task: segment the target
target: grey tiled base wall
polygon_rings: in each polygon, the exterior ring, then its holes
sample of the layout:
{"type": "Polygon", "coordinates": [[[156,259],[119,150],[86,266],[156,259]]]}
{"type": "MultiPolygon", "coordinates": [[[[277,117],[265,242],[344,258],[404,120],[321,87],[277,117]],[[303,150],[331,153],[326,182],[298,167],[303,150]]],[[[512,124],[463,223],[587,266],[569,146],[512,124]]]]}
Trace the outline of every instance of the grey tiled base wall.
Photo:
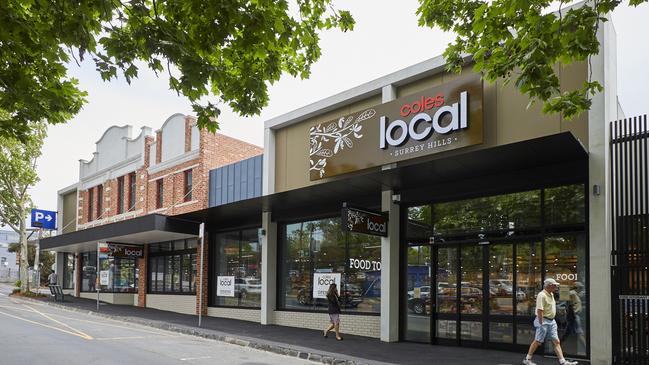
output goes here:
{"type": "Polygon", "coordinates": [[[261,317],[260,310],[256,309],[241,309],[235,308],[213,307],[208,307],[208,316],[215,317],[228,318],[240,320],[250,321],[260,323],[261,317]]]}
{"type": "MultiPolygon", "coordinates": [[[[273,324],[292,327],[315,329],[324,330],[329,324],[329,317],[327,313],[292,312],[287,311],[275,311],[273,317],[273,324]]],[[[340,317],[340,329],[342,334],[349,334],[376,338],[380,338],[380,316],[346,315],[342,314],[340,317]]]]}

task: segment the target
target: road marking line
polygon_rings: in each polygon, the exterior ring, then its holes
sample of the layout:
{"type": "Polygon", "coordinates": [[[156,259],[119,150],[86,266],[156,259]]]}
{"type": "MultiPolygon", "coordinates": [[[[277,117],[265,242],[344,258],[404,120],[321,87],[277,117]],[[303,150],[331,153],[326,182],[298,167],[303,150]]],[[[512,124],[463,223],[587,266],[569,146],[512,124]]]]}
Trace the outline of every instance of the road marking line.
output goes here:
{"type": "Polygon", "coordinates": [[[0,296],[6,296],[6,294],[0,293],[0,296]]]}
{"type": "Polygon", "coordinates": [[[65,316],[60,314],[53,314],[51,313],[49,314],[57,317],[74,321],[90,323],[99,325],[119,328],[132,330],[149,333],[162,336],[173,337],[179,337],[174,334],[169,334],[162,332],[140,328],[139,326],[125,326],[109,323],[100,322],[65,316]]]}
{"type": "Polygon", "coordinates": [[[94,339],[100,341],[113,340],[122,340],[141,339],[145,339],[145,337],[141,336],[127,336],[123,337],[116,337],[100,338],[96,338],[94,339]]]}
{"type": "Polygon", "coordinates": [[[24,304],[22,305],[29,309],[30,309],[35,312],[50,320],[70,329],[73,331],[77,332],[81,337],[85,337],[87,339],[92,341],[93,337],[67,324],[57,320],[31,307],[24,304]]]}
{"type": "Polygon", "coordinates": [[[92,337],[88,338],[90,336],[83,336],[77,333],[72,332],[64,330],[60,328],[55,327],[41,323],[17,316],[0,311],[0,314],[20,320],[30,323],[56,330],[62,332],[88,340],[92,340],[92,337]]]}
{"type": "Polygon", "coordinates": [[[178,359],[181,361],[187,361],[203,359],[208,359],[213,358],[210,356],[205,356],[201,357],[197,357],[183,358],[178,359]]]}

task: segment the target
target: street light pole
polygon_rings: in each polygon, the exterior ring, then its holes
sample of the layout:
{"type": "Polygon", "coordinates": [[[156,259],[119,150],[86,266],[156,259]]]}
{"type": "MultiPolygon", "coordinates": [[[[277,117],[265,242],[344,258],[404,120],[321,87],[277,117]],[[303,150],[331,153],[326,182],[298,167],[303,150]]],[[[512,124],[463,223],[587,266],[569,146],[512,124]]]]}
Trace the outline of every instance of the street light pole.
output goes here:
{"type": "Polygon", "coordinates": [[[203,294],[203,279],[204,274],[203,270],[204,260],[204,223],[200,223],[199,229],[200,251],[201,249],[200,258],[200,263],[199,267],[200,272],[199,291],[199,304],[198,323],[198,327],[201,327],[202,319],[203,294]]]}

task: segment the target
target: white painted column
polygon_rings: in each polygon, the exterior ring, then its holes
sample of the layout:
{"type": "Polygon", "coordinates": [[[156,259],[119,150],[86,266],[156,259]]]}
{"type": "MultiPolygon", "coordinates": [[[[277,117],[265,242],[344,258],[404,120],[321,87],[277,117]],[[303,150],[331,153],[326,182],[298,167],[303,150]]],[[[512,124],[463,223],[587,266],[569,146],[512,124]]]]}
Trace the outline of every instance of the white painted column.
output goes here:
{"type": "Polygon", "coordinates": [[[265,232],[262,238],[262,282],[261,305],[261,324],[273,324],[273,313],[276,307],[277,271],[277,223],[272,221],[272,217],[270,212],[262,212],[262,228],[265,232]]]}
{"type": "Polygon", "coordinates": [[[600,54],[592,57],[591,66],[593,81],[599,81],[605,88],[604,92],[594,96],[591,109],[588,114],[589,128],[589,183],[587,199],[589,199],[589,246],[590,272],[588,288],[590,292],[590,327],[591,365],[608,365],[612,363],[612,346],[611,341],[612,331],[610,263],[611,241],[611,220],[609,204],[611,193],[609,159],[609,123],[617,117],[616,65],[615,34],[609,23],[600,24],[598,36],[601,45],[600,54]],[[600,195],[593,195],[593,185],[602,186],[600,195]]]}
{"type": "Polygon", "coordinates": [[[262,185],[262,195],[268,195],[275,192],[275,150],[276,146],[275,141],[275,131],[269,128],[265,128],[264,133],[264,148],[262,172],[263,176],[262,185]]]}
{"type": "Polygon", "coordinates": [[[388,342],[399,341],[399,248],[400,242],[399,221],[400,217],[398,205],[392,201],[393,190],[382,191],[381,207],[383,212],[388,212],[389,217],[388,228],[388,237],[381,237],[381,328],[380,335],[381,341],[388,342]]]}
{"type": "Polygon", "coordinates": [[[64,275],[64,257],[65,253],[61,252],[55,252],[55,271],[57,275],[57,284],[62,286],[63,285],[64,275]]]}

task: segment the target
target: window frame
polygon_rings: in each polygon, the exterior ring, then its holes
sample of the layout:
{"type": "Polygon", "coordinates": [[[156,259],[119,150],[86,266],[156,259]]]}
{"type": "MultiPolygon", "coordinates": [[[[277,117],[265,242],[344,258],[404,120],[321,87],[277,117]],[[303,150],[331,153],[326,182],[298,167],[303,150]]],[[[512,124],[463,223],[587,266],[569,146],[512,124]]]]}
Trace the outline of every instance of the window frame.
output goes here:
{"type": "MultiPolygon", "coordinates": [[[[324,214],[311,216],[307,216],[302,219],[295,219],[278,221],[278,233],[277,257],[276,261],[277,273],[276,298],[277,298],[276,311],[285,312],[320,313],[326,313],[326,306],[321,309],[317,310],[305,308],[294,308],[286,307],[283,302],[285,294],[282,284],[286,278],[282,276],[285,269],[285,265],[286,239],[286,226],[293,224],[331,219],[337,219],[341,220],[340,214],[328,213],[330,214],[324,214]]],[[[349,311],[345,308],[341,308],[341,313],[345,315],[376,316],[380,316],[381,312],[353,311],[349,311]]],[[[349,245],[349,232],[341,231],[344,235],[344,250],[348,253],[349,245]]],[[[349,257],[345,256],[345,270],[349,269],[348,265],[349,257]]],[[[341,277],[344,277],[346,271],[341,273],[341,277]]],[[[309,274],[313,276],[313,271],[309,274]]]]}
{"type": "Polygon", "coordinates": [[[156,194],[155,199],[156,205],[156,209],[160,209],[164,207],[164,182],[163,178],[159,178],[161,179],[156,180],[156,194]]]}
{"type": "Polygon", "coordinates": [[[184,202],[188,202],[192,200],[193,186],[193,169],[188,169],[183,172],[184,180],[184,196],[183,200],[184,202]]]}
{"type": "Polygon", "coordinates": [[[129,186],[128,207],[128,211],[130,211],[134,210],[136,202],[136,192],[137,188],[136,179],[136,172],[132,172],[128,174],[129,178],[129,186]]]}
{"type": "Polygon", "coordinates": [[[121,176],[117,178],[117,214],[123,214],[124,212],[124,201],[125,185],[124,176],[121,176]]]}
{"type": "MultiPolygon", "coordinates": [[[[239,309],[246,310],[257,310],[261,309],[261,297],[260,299],[259,306],[243,306],[239,297],[238,305],[227,305],[217,304],[216,301],[217,297],[215,288],[212,287],[218,275],[217,260],[217,250],[216,239],[217,235],[236,233],[238,238],[238,252],[237,256],[241,261],[242,249],[241,250],[242,243],[243,232],[248,231],[257,230],[258,234],[262,228],[256,224],[251,226],[244,226],[236,229],[224,230],[214,232],[210,232],[209,239],[208,262],[210,263],[208,266],[208,306],[210,307],[239,309]]],[[[258,244],[260,245],[259,256],[259,262],[260,268],[258,269],[261,273],[262,257],[262,241],[259,239],[258,244]]],[[[242,278],[235,275],[235,281],[242,278]]],[[[260,282],[262,282],[263,278],[260,273],[260,282]]]]}
{"type": "Polygon", "coordinates": [[[166,295],[196,295],[196,284],[199,273],[193,273],[192,266],[192,258],[195,262],[198,256],[197,253],[197,247],[188,248],[190,239],[160,242],[150,244],[149,249],[153,245],[174,244],[183,240],[185,248],[180,250],[159,251],[153,252],[149,251],[147,266],[147,294],[166,295]],[[189,269],[190,277],[188,281],[188,290],[183,290],[183,264],[187,257],[189,261],[189,269]],[[157,288],[160,285],[153,285],[153,274],[159,273],[158,266],[162,262],[162,280],[155,280],[161,282],[162,289],[157,288]],[[173,278],[176,271],[179,276],[178,281],[180,290],[174,290],[173,282],[173,278]],[[178,271],[175,270],[176,257],[180,258],[178,271]],[[166,289],[168,280],[171,280],[170,290],[166,289]],[[173,272],[169,273],[167,269],[170,263],[173,272]]]}
{"type": "Polygon", "coordinates": [[[94,211],[94,187],[93,187],[89,189],[88,190],[88,199],[87,206],[88,222],[94,221],[93,217],[94,211]]]}
{"type": "Polygon", "coordinates": [[[103,185],[101,184],[96,186],[97,192],[96,196],[97,194],[96,215],[96,219],[101,219],[103,215],[102,213],[103,207],[103,198],[104,200],[103,193],[103,185]]]}

